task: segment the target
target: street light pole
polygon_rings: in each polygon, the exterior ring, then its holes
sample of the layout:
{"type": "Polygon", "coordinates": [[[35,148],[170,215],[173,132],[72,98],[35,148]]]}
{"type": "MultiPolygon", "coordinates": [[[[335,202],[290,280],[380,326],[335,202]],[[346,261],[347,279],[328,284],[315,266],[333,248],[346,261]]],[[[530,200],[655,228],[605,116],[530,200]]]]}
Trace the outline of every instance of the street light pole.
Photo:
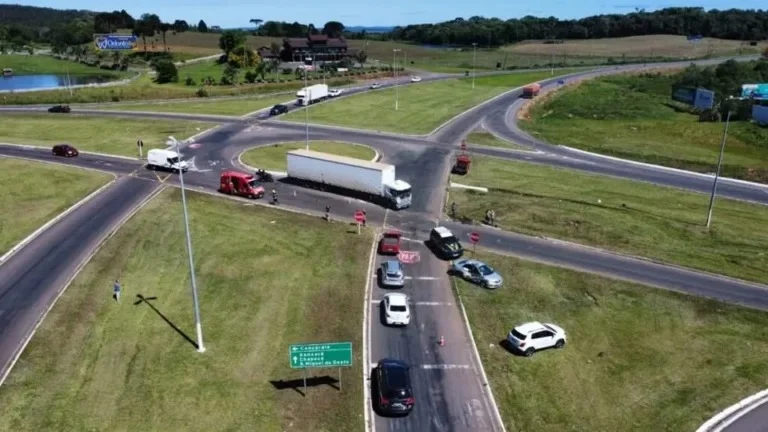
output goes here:
{"type": "Polygon", "coordinates": [[[310,96],[310,92],[308,88],[308,80],[307,82],[308,72],[306,66],[307,61],[313,59],[310,57],[305,57],[304,77],[304,81],[305,85],[304,90],[305,119],[306,129],[306,135],[305,142],[306,150],[309,150],[309,133],[308,110],[309,101],[310,96]]]}
{"type": "Polygon", "coordinates": [[[473,43],[473,67],[472,86],[473,91],[475,88],[476,65],[476,51],[477,43],[473,43]]]}
{"type": "Polygon", "coordinates": [[[706,226],[709,229],[711,222],[712,218],[713,208],[720,171],[724,153],[724,148],[726,143],[728,130],[729,122],[731,115],[731,110],[729,110],[727,116],[726,122],[722,139],[720,151],[717,168],[715,175],[710,199],[707,219],[706,226]]]}
{"type": "Polygon", "coordinates": [[[398,73],[396,65],[396,53],[400,51],[400,49],[393,49],[393,69],[395,80],[395,110],[397,111],[399,106],[399,102],[398,81],[398,73]]]}
{"type": "MultiPolygon", "coordinates": [[[[188,253],[190,275],[194,309],[198,351],[201,353],[205,352],[205,348],[203,342],[202,328],[200,316],[198,296],[195,276],[193,254],[190,233],[188,215],[183,178],[183,170],[179,166],[179,177],[180,181],[185,228],[187,249],[188,253]]],[[[179,163],[181,162],[181,154],[179,150],[179,142],[175,138],[171,137],[175,143],[176,147],[176,151],[179,163]]]]}

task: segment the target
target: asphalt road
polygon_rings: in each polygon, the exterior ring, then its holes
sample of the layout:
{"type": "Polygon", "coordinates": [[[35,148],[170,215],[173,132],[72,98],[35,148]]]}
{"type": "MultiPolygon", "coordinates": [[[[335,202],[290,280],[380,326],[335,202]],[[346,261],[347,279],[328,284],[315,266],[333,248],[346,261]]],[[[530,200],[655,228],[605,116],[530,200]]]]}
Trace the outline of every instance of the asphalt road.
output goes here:
{"type": "Polygon", "coordinates": [[[768,422],[765,421],[768,419],[768,403],[764,403],[740,417],[728,426],[723,428],[721,432],[768,432],[768,422]]]}
{"type": "MultiPolygon", "coordinates": [[[[77,269],[107,235],[119,227],[120,221],[124,218],[158,187],[158,183],[123,175],[104,192],[99,194],[42,233],[0,266],[0,381],[4,375],[30,333],[77,269]]],[[[104,294],[106,298],[112,294],[109,281],[105,281],[104,294]]]]}
{"type": "MultiPolygon", "coordinates": [[[[402,249],[418,253],[418,262],[403,264],[407,280],[403,288],[382,288],[375,272],[369,276],[373,279],[369,317],[369,337],[371,369],[384,357],[405,360],[411,367],[411,376],[415,400],[415,407],[407,417],[375,416],[375,431],[422,432],[497,431],[501,429],[495,419],[493,410],[485,393],[485,388],[462,317],[456,305],[451,282],[447,274],[448,263],[437,259],[421,241],[405,240],[402,249]],[[381,302],[387,292],[402,292],[410,297],[411,321],[407,327],[391,327],[386,325],[381,302]],[[441,335],[446,343],[442,346],[438,345],[441,335]]],[[[375,269],[392,257],[378,255],[375,269]]],[[[376,398],[374,394],[372,409],[376,409],[376,398]]]]}

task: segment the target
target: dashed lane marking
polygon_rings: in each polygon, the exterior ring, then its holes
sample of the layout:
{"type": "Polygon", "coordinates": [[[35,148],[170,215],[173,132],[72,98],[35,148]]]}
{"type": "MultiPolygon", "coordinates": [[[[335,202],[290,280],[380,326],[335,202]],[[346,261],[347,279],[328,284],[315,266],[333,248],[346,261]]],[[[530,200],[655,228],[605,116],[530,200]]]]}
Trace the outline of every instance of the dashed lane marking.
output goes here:
{"type": "MultiPolygon", "coordinates": [[[[453,306],[453,304],[449,302],[434,302],[419,301],[415,302],[409,302],[410,305],[421,306],[453,306]]],[[[371,300],[372,305],[373,304],[377,304],[381,303],[384,299],[380,299],[376,300],[371,300]]]]}
{"type": "MultiPolygon", "coordinates": [[[[472,369],[470,365],[446,364],[422,364],[417,368],[428,370],[433,370],[438,369],[442,370],[461,369],[467,370],[468,369],[472,369]]],[[[370,364],[370,368],[376,368],[379,364],[372,362],[370,364]]]]}
{"type": "MultiPolygon", "coordinates": [[[[415,277],[405,276],[404,279],[409,280],[415,280],[432,281],[439,280],[442,278],[434,277],[415,277]]],[[[378,277],[375,273],[373,276],[372,274],[372,279],[376,279],[378,277]]]]}

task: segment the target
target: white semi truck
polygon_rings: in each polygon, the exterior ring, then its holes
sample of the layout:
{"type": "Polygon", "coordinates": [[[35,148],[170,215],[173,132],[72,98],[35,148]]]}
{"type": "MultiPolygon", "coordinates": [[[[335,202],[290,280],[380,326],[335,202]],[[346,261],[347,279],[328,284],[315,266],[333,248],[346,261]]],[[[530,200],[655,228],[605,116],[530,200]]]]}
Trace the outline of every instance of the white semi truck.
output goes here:
{"type": "Polygon", "coordinates": [[[287,152],[287,174],[289,179],[297,180],[302,183],[307,182],[325,187],[329,186],[351,192],[394,209],[402,209],[410,207],[412,199],[411,184],[395,178],[395,166],[388,164],[374,162],[308,150],[300,149],[287,152]]]}
{"type": "Polygon", "coordinates": [[[300,89],[296,94],[297,101],[297,105],[307,105],[315,103],[324,100],[329,97],[329,90],[328,85],[324,84],[318,84],[300,89]]]}

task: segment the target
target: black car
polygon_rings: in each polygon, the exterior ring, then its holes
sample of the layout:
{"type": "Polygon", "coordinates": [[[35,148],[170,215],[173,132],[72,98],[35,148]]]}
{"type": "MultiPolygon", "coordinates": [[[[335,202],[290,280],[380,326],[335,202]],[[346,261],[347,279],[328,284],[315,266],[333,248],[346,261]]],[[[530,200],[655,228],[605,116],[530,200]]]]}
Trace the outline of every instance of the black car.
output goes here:
{"type": "Polygon", "coordinates": [[[48,112],[53,113],[69,113],[71,112],[71,108],[67,105],[57,105],[48,109],[48,112]]]}
{"type": "Polygon", "coordinates": [[[288,107],[284,105],[278,104],[273,107],[270,111],[270,115],[272,116],[277,115],[284,114],[288,112],[288,107]]]}
{"type": "Polygon", "coordinates": [[[75,157],[79,155],[78,150],[74,147],[68,144],[58,144],[53,146],[52,151],[52,155],[54,156],[71,157],[75,157]]]}
{"type": "Polygon", "coordinates": [[[462,257],[464,250],[460,242],[446,227],[434,227],[430,233],[430,241],[436,252],[442,257],[448,259],[456,259],[462,257]]]}
{"type": "Polygon", "coordinates": [[[404,361],[392,359],[381,359],[374,371],[377,390],[376,395],[379,412],[383,414],[396,414],[407,415],[412,410],[415,403],[411,383],[409,365],[404,361]]]}

